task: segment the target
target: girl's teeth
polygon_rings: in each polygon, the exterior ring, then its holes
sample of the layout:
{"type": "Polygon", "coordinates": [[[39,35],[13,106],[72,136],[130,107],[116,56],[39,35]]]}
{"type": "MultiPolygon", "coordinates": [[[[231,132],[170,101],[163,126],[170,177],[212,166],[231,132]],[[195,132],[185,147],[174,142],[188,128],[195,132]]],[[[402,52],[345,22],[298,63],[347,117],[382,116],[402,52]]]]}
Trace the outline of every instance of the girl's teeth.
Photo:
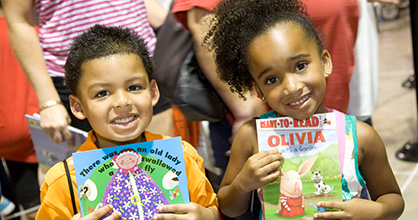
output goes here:
{"type": "Polygon", "coordinates": [[[118,124],[122,124],[127,123],[133,120],[134,118],[134,116],[131,117],[123,119],[118,119],[114,121],[114,122],[118,124]]]}
{"type": "Polygon", "coordinates": [[[311,95],[309,95],[305,96],[302,100],[292,103],[290,103],[291,106],[295,106],[300,104],[306,101],[310,96],[311,95]]]}

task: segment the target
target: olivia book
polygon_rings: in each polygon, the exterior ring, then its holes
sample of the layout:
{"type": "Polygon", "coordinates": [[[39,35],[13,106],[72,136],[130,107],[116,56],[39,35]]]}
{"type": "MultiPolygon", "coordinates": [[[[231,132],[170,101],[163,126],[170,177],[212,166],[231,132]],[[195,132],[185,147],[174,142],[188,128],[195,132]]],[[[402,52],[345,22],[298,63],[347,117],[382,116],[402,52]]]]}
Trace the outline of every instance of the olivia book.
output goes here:
{"type": "Polygon", "coordinates": [[[82,217],[105,205],[109,204],[113,205],[114,209],[122,213],[122,219],[152,219],[159,205],[189,203],[189,198],[187,181],[181,137],[172,138],[152,141],[100,149],[89,151],[73,153],[73,157],[82,217]]]}
{"type": "Polygon", "coordinates": [[[338,146],[338,136],[345,137],[345,128],[337,125],[336,113],[330,113],[316,114],[305,120],[297,120],[289,117],[285,117],[261,119],[256,119],[259,151],[263,151],[277,149],[281,150],[284,158],[281,162],[280,177],[276,180],[263,186],[263,209],[264,219],[313,219],[313,215],[318,212],[331,211],[315,206],[320,201],[326,201],[335,200],[342,201],[342,192],[339,155],[338,146]]]}

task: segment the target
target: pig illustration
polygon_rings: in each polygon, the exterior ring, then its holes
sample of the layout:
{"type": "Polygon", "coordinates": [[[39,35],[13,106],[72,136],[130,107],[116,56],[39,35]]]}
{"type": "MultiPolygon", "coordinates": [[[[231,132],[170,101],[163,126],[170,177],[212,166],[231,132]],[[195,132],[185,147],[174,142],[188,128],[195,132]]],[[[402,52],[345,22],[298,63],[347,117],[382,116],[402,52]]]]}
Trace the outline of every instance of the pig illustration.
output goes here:
{"type": "Polygon", "coordinates": [[[304,197],[302,193],[302,183],[300,177],[309,172],[314,163],[317,158],[317,155],[302,163],[300,167],[298,172],[293,170],[289,170],[285,174],[280,167],[280,175],[281,179],[280,184],[280,190],[281,210],[278,210],[276,213],[283,217],[292,217],[304,214],[304,197]]]}

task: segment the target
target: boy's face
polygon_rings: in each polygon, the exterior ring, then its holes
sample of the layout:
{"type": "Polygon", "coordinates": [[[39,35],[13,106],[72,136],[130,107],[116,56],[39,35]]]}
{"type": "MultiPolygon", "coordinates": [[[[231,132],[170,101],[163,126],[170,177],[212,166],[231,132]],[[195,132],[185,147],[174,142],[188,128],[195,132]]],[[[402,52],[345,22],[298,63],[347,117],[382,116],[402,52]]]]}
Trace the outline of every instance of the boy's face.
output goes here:
{"type": "Polygon", "coordinates": [[[332,71],[332,66],[329,53],[325,49],[320,56],[317,47],[313,41],[306,38],[304,32],[299,27],[289,23],[283,23],[275,26],[262,35],[254,39],[249,46],[248,51],[249,60],[248,64],[249,70],[257,86],[259,95],[264,97],[271,107],[278,112],[279,116],[289,116],[301,120],[309,117],[316,113],[322,112],[326,111],[322,104],[326,86],[325,75],[325,71],[332,71]]]}
{"type": "Polygon", "coordinates": [[[159,92],[155,80],[150,81],[141,59],[137,55],[131,54],[118,54],[91,60],[83,63],[81,69],[82,75],[77,90],[78,97],[70,95],[70,102],[72,111],[75,116],[80,119],[88,119],[97,136],[100,147],[106,147],[130,143],[139,142],[142,133],[149,124],[153,115],[152,107],[158,102],[159,96],[159,92]]]}

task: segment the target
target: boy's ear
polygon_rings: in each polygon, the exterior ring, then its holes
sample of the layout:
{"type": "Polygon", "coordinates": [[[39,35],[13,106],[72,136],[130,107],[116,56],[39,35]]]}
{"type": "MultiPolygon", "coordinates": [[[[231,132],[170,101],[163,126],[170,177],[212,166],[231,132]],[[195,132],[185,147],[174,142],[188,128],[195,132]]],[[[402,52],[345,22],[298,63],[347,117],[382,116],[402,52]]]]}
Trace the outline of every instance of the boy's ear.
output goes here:
{"type": "Polygon", "coordinates": [[[150,82],[150,88],[151,96],[152,106],[154,106],[158,103],[160,96],[160,95],[157,83],[155,79],[152,79],[150,82]]]}
{"type": "Polygon", "coordinates": [[[72,95],[70,95],[69,98],[70,107],[72,112],[75,117],[81,120],[85,119],[86,117],[84,112],[81,106],[80,100],[76,96],[72,95]]]}
{"type": "Polygon", "coordinates": [[[326,78],[330,76],[332,72],[333,68],[331,57],[331,56],[327,49],[323,50],[321,57],[322,62],[324,71],[324,74],[326,78]]]}

